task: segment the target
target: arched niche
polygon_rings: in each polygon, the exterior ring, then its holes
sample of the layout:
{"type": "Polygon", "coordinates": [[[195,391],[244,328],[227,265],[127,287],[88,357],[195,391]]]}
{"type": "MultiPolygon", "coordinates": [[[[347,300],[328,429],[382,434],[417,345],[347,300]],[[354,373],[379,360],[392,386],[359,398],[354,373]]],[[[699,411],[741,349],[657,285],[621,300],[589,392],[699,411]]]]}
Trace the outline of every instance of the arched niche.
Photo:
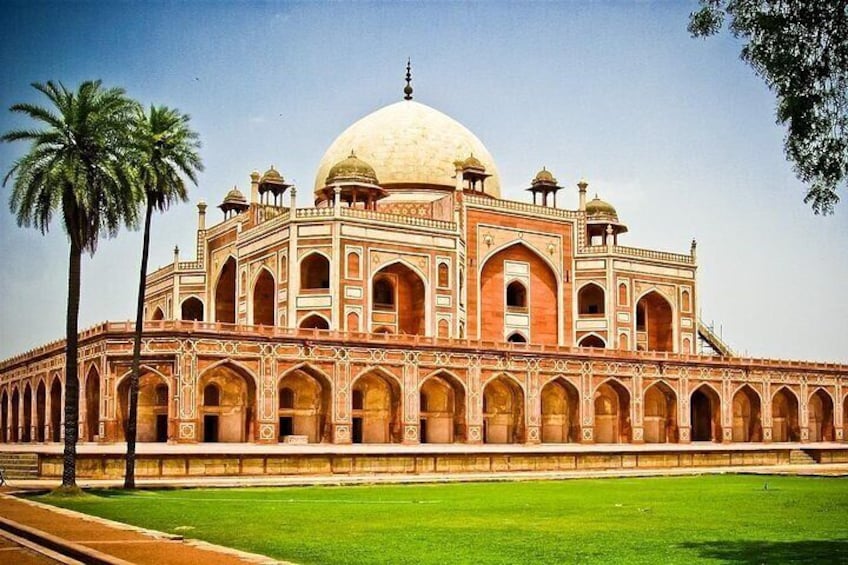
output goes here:
{"type": "Polygon", "coordinates": [[[637,332],[640,344],[644,344],[646,351],[666,351],[670,352],[674,350],[673,311],[669,302],[658,291],[651,291],[639,299],[636,308],[637,332]]]}
{"type": "Polygon", "coordinates": [[[772,396],[772,433],[773,441],[778,442],[795,442],[800,440],[799,413],[797,398],[793,392],[786,387],[782,387],[772,396]]]}
{"type": "Polygon", "coordinates": [[[401,393],[399,384],[395,379],[384,374],[380,371],[371,371],[357,378],[352,387],[352,443],[398,443],[402,440],[401,431],[401,393]]]}
{"type": "Polygon", "coordinates": [[[833,417],[833,402],[831,396],[824,389],[818,388],[810,397],[808,404],[808,418],[809,440],[813,442],[830,441],[834,441],[835,437],[835,433],[833,417]]]}
{"type": "Polygon", "coordinates": [[[677,416],[677,396],[671,387],[663,381],[658,381],[647,389],[644,394],[643,405],[644,414],[643,419],[644,437],[645,443],[676,443],[678,439],[677,416]]]}
{"type": "Polygon", "coordinates": [[[484,442],[493,444],[522,443],[525,438],[524,413],[524,395],[520,386],[513,380],[505,376],[500,376],[488,382],[484,388],[483,393],[484,442]]]}
{"type": "Polygon", "coordinates": [[[602,287],[594,283],[588,283],[581,287],[578,293],[578,311],[581,316],[603,316],[605,313],[605,293],[602,287]]]}
{"type": "Polygon", "coordinates": [[[185,299],[181,305],[181,319],[185,321],[204,321],[204,306],[202,301],[198,298],[193,296],[185,299]]]}
{"type": "Polygon", "coordinates": [[[330,263],[327,257],[320,253],[314,252],[306,256],[301,260],[300,267],[300,282],[302,291],[311,291],[315,292],[326,291],[330,290],[330,263]]]}
{"type": "Polygon", "coordinates": [[[690,416],[692,441],[721,441],[722,437],[720,420],[721,410],[721,401],[717,392],[705,383],[692,392],[690,399],[690,416]]]}
{"type": "Polygon", "coordinates": [[[750,385],[744,385],[734,394],[732,402],[732,436],[734,442],[762,442],[762,435],[761,409],[759,396],[750,385]]]}
{"type": "Polygon", "coordinates": [[[421,385],[419,391],[419,409],[420,439],[421,443],[450,443],[464,441],[466,436],[465,405],[465,388],[453,376],[447,373],[438,373],[427,378],[421,385]]]}
{"type": "Polygon", "coordinates": [[[221,269],[215,289],[215,321],[221,323],[235,323],[236,319],[236,260],[231,256],[224,264],[221,269]]]}
{"type": "Polygon", "coordinates": [[[256,420],[256,388],[254,380],[248,373],[239,367],[228,363],[210,368],[202,374],[198,382],[198,389],[201,393],[202,404],[199,408],[200,418],[201,440],[205,442],[215,442],[230,443],[251,441],[255,436],[256,420]]]}
{"type": "Polygon", "coordinates": [[[260,273],[255,282],[252,297],[253,314],[252,325],[258,325],[273,326],[275,323],[276,287],[273,275],[266,269],[261,269],[260,273]]]}
{"type": "Polygon", "coordinates": [[[541,430],[543,443],[567,443],[580,441],[579,396],[577,389],[565,379],[558,378],[548,382],[541,390],[541,409],[542,421],[541,430]]]}
{"type": "Polygon", "coordinates": [[[398,334],[417,335],[426,335],[426,293],[424,281],[413,269],[403,263],[398,262],[384,267],[376,272],[372,280],[372,323],[384,326],[393,327],[398,334]]]}
{"type": "MultiPolygon", "coordinates": [[[[160,374],[143,370],[139,377],[139,385],[137,402],[136,437],[136,442],[158,442],[163,443],[168,440],[169,398],[170,396],[167,382],[160,374]]],[[[129,403],[131,379],[129,373],[121,381],[118,386],[118,417],[123,441],[127,440],[129,412],[129,403]]]]}
{"type": "Polygon", "coordinates": [[[628,443],[631,439],[630,406],[630,395],[627,389],[620,382],[613,380],[608,380],[599,386],[594,393],[595,427],[595,443],[628,443]]]}
{"type": "Polygon", "coordinates": [[[302,366],[289,371],[280,378],[277,385],[278,437],[279,441],[285,441],[287,436],[304,436],[309,443],[318,443],[330,439],[330,412],[332,392],[331,385],[328,379],[318,371],[308,366],[302,366]]]}

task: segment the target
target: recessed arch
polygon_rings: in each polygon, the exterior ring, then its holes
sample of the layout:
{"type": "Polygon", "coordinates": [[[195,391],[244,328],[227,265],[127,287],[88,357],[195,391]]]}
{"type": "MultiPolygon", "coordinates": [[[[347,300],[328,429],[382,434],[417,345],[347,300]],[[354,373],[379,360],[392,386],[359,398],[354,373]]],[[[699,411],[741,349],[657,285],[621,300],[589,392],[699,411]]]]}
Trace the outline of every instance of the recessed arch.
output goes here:
{"type": "Polygon", "coordinates": [[[596,387],[593,395],[595,416],[595,443],[627,443],[631,441],[632,428],[630,420],[630,394],[626,386],[617,379],[608,378],[596,387]]]}
{"type": "Polygon", "coordinates": [[[268,268],[262,267],[255,279],[252,294],[252,325],[260,325],[271,326],[275,325],[276,295],[276,285],[273,274],[268,268]]]}
{"type": "Polygon", "coordinates": [[[834,406],[833,399],[829,392],[822,387],[818,387],[809,397],[808,406],[808,420],[809,440],[813,442],[830,441],[835,441],[834,416],[834,406]]]}
{"type": "Polygon", "coordinates": [[[672,304],[662,293],[654,288],[643,293],[636,302],[636,309],[635,313],[637,337],[637,343],[644,346],[645,350],[652,351],[665,351],[670,352],[674,351],[674,309],[672,304]]]}
{"type": "Polygon", "coordinates": [[[484,442],[494,444],[521,443],[525,440],[524,411],[524,392],[519,382],[506,374],[501,374],[490,378],[483,388],[484,442]]]}
{"type": "Polygon", "coordinates": [[[257,386],[255,376],[243,366],[231,360],[226,359],[212,365],[204,370],[198,377],[198,390],[205,394],[210,384],[218,390],[218,403],[204,401],[200,409],[200,418],[201,440],[205,442],[243,442],[252,440],[255,436],[256,424],[256,394],[257,386]]]}
{"type": "Polygon", "coordinates": [[[46,441],[45,431],[46,425],[47,392],[44,378],[40,378],[37,383],[35,397],[35,405],[36,411],[34,424],[35,430],[34,440],[38,442],[42,442],[46,441]]]}
{"type": "Polygon", "coordinates": [[[236,319],[236,279],[237,261],[231,254],[224,263],[220,270],[216,281],[215,290],[215,322],[222,323],[235,323],[236,319]]]}
{"type": "Polygon", "coordinates": [[[351,393],[352,439],[353,443],[398,443],[402,440],[401,407],[401,384],[395,375],[378,367],[372,367],[360,373],[351,383],[351,393]]]}
{"type": "Polygon", "coordinates": [[[329,291],[330,287],[330,257],[319,251],[312,251],[304,256],[300,261],[300,287],[301,291],[329,291]]]}
{"type": "Polygon", "coordinates": [[[606,348],[606,343],[604,339],[596,333],[593,332],[582,336],[578,344],[579,347],[596,348],[602,349],[606,348]]]}
{"type": "Polygon", "coordinates": [[[0,390],[0,442],[4,443],[8,443],[10,439],[8,431],[9,425],[9,396],[6,387],[2,387],[0,390]]]}
{"type": "Polygon", "coordinates": [[[398,334],[417,335],[425,335],[427,326],[427,279],[420,270],[405,261],[398,259],[387,263],[375,271],[371,280],[372,296],[372,305],[371,324],[393,327],[398,334]]]}
{"type": "Polygon", "coordinates": [[[32,433],[33,420],[32,407],[32,402],[33,396],[32,387],[30,382],[26,382],[24,385],[23,394],[23,415],[21,439],[22,442],[30,442],[33,440],[32,433]]]}
{"type": "Polygon", "coordinates": [[[13,386],[11,390],[10,400],[11,404],[10,409],[10,434],[9,442],[16,443],[20,441],[20,437],[19,433],[20,429],[20,414],[19,410],[20,406],[20,393],[17,386],[13,386]]]}
{"type": "Polygon", "coordinates": [[[520,331],[514,331],[508,336],[506,341],[510,343],[518,343],[523,344],[528,342],[526,336],[520,331]]]}
{"type": "Polygon", "coordinates": [[[555,377],[547,382],[541,389],[541,442],[546,443],[568,443],[580,441],[580,411],[579,392],[573,384],[561,377],[555,377]]]}
{"type": "Polygon", "coordinates": [[[92,442],[97,440],[99,435],[100,405],[101,394],[100,387],[100,376],[99,372],[93,363],[87,372],[85,382],[85,395],[86,403],[85,420],[86,424],[84,441],[92,442]]]}
{"type": "Polygon", "coordinates": [[[721,441],[722,437],[721,420],[721,397],[717,390],[708,383],[702,383],[690,393],[690,417],[692,441],[721,441]]]}
{"type": "MultiPolygon", "coordinates": [[[[161,373],[143,365],[139,371],[136,425],[136,442],[166,442],[168,438],[170,394],[169,381],[161,373]],[[162,398],[161,386],[165,387],[164,398],[162,398]]],[[[131,371],[126,373],[118,382],[117,388],[118,400],[118,418],[123,438],[126,442],[128,432],[129,402],[131,379],[131,371]]]]}
{"type": "Polygon", "coordinates": [[[800,440],[799,414],[799,406],[798,397],[795,392],[788,387],[782,386],[772,394],[771,406],[772,410],[772,432],[773,440],[777,442],[794,442],[800,440]]]}
{"type": "Polygon", "coordinates": [[[676,443],[679,438],[677,423],[677,395],[673,388],[666,382],[662,380],[658,380],[646,388],[643,395],[643,417],[644,439],[646,443],[676,443]]]}
{"type": "Polygon", "coordinates": [[[452,443],[456,441],[464,441],[466,437],[466,399],[465,388],[461,380],[448,371],[437,371],[430,374],[419,383],[419,418],[420,442],[425,443],[452,443]]]}
{"type": "Polygon", "coordinates": [[[325,373],[305,362],[288,370],[280,376],[277,382],[278,441],[285,441],[287,436],[304,436],[309,443],[317,443],[331,440],[330,414],[332,394],[332,383],[325,373]]]}
{"type": "Polygon", "coordinates": [[[204,305],[202,300],[195,296],[188,296],[181,304],[181,319],[185,321],[204,321],[204,305]]]}
{"type": "Polygon", "coordinates": [[[526,310],[528,306],[527,293],[527,289],[524,283],[518,280],[513,280],[507,285],[506,292],[506,303],[507,309],[526,310]]]}
{"type": "Polygon", "coordinates": [[[605,313],[605,291],[602,286],[594,282],[588,282],[580,287],[577,294],[578,300],[578,313],[582,316],[603,316],[605,313]]]}
{"type": "Polygon", "coordinates": [[[330,330],[330,322],[324,315],[312,312],[306,315],[299,321],[298,328],[305,329],[330,330]]]}
{"type": "Polygon", "coordinates": [[[161,307],[157,306],[154,311],[151,317],[151,320],[155,321],[159,321],[164,320],[165,316],[165,315],[161,307]]]}
{"type": "Polygon", "coordinates": [[[63,407],[63,392],[61,379],[58,374],[53,376],[50,388],[50,439],[53,443],[61,441],[61,435],[63,407]]]}
{"type": "Polygon", "coordinates": [[[529,323],[529,334],[532,338],[533,343],[552,345],[559,343],[561,303],[560,278],[556,269],[547,259],[525,243],[520,241],[510,243],[487,255],[485,259],[480,261],[479,278],[478,326],[482,340],[501,342],[511,329],[506,323],[507,306],[505,291],[511,279],[506,270],[507,262],[525,264],[527,272],[522,282],[526,283],[528,308],[525,313],[529,323]]]}
{"type": "Polygon", "coordinates": [[[734,442],[762,442],[761,402],[759,393],[747,383],[738,388],[732,397],[732,436],[734,442]]]}

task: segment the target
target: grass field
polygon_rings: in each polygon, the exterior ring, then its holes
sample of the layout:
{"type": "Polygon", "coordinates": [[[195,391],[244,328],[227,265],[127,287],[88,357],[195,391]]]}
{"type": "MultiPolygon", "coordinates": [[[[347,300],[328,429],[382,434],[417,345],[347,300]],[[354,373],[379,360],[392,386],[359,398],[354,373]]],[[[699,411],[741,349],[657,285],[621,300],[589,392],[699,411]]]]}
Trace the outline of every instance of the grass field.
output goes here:
{"type": "Polygon", "coordinates": [[[717,476],[395,486],[166,490],[129,492],[102,490],[78,499],[39,498],[44,501],[103,517],[306,564],[365,563],[694,563],[848,563],[848,483],[847,479],[724,475],[717,476]]]}

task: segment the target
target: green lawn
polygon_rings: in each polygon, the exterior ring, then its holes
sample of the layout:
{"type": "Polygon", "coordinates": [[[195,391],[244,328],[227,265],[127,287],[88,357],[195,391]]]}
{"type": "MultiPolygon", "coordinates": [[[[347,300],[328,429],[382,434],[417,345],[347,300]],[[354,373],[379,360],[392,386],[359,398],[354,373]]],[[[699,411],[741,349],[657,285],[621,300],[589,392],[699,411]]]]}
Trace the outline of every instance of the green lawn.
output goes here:
{"type": "Polygon", "coordinates": [[[721,476],[393,486],[166,490],[129,492],[100,490],[80,499],[40,499],[68,508],[158,530],[172,532],[299,563],[505,563],[749,563],[848,563],[848,479],[830,478],[721,476]]]}

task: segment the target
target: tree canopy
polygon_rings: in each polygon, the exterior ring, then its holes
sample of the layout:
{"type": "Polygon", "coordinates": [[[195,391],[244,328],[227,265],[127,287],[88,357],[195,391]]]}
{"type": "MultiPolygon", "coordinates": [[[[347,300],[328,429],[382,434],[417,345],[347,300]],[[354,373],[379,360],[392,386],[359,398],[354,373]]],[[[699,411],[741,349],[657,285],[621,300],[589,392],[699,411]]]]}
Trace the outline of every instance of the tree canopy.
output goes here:
{"type": "Polygon", "coordinates": [[[700,0],[701,8],[690,15],[689,30],[694,37],[707,37],[719,32],[727,19],[730,33],[744,41],[741,56],[777,95],[777,122],[786,126],[784,145],[787,158],[792,162],[797,177],[808,186],[804,202],[809,203],[816,214],[831,214],[839,200],[838,190],[848,185],[848,0],[700,0]]]}

